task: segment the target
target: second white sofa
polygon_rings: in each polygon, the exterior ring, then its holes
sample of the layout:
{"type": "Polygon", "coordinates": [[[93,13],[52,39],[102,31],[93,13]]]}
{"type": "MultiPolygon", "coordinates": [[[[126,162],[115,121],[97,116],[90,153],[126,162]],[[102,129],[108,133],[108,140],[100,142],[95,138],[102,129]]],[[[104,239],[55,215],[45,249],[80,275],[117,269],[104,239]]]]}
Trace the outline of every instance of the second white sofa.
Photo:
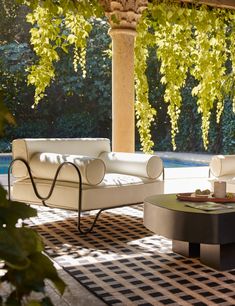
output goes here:
{"type": "Polygon", "coordinates": [[[210,164],[210,172],[212,176],[212,178],[211,182],[213,185],[214,181],[225,181],[227,186],[227,192],[235,193],[235,155],[216,155],[212,157],[210,164]]]}

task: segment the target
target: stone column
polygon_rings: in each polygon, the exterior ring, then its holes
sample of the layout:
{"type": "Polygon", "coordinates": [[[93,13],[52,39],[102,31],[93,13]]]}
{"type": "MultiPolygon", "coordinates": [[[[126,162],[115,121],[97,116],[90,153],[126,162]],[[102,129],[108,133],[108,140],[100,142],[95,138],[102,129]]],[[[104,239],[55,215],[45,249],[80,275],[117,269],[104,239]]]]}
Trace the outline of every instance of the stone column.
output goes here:
{"type": "Polygon", "coordinates": [[[135,30],[127,29],[111,29],[110,34],[112,38],[112,49],[113,53],[112,64],[112,139],[113,151],[130,152],[135,152],[135,138],[134,93],[134,43],[136,32],[135,30]]]}
{"type": "Polygon", "coordinates": [[[112,38],[112,98],[112,150],[122,152],[135,152],[135,130],[134,91],[134,45],[136,33],[136,26],[142,12],[147,7],[148,0],[118,0],[114,1],[110,0],[100,0],[104,7],[111,26],[111,28],[109,32],[112,38]]]}

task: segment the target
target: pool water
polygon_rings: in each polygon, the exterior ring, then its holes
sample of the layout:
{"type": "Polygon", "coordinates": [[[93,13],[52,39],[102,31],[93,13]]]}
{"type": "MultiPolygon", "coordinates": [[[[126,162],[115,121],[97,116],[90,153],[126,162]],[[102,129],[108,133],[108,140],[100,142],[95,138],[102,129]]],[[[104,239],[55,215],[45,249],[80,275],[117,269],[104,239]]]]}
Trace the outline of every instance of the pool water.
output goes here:
{"type": "Polygon", "coordinates": [[[174,159],[162,158],[163,162],[165,168],[171,168],[188,167],[199,167],[206,166],[210,165],[208,163],[198,162],[189,161],[181,160],[174,159]]]}
{"type": "Polygon", "coordinates": [[[1,156],[0,157],[0,174],[7,174],[8,172],[8,167],[12,159],[13,158],[9,155],[3,155],[1,156]]]}
{"type": "MultiPolygon", "coordinates": [[[[208,166],[208,164],[206,163],[194,162],[181,160],[173,159],[162,158],[163,162],[165,168],[170,168],[189,167],[193,167],[208,166]]],[[[0,157],[0,174],[7,174],[8,172],[8,167],[12,159],[13,158],[9,155],[3,155],[1,156],[0,157]]]]}

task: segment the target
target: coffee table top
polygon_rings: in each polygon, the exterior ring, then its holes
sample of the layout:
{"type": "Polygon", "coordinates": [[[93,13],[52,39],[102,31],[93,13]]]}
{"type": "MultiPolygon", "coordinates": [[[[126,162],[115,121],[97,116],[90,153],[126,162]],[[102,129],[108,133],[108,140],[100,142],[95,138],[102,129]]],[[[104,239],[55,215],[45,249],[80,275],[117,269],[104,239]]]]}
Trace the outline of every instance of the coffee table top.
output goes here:
{"type": "Polygon", "coordinates": [[[146,198],[144,202],[144,225],[150,230],[158,234],[174,240],[178,240],[198,243],[219,244],[235,243],[235,203],[229,203],[228,205],[234,207],[226,209],[211,211],[206,211],[186,206],[188,202],[177,200],[175,193],[166,195],[155,195],[146,198]]]}
{"type": "MultiPolygon", "coordinates": [[[[191,204],[194,203],[198,205],[203,205],[203,203],[208,203],[206,202],[181,201],[177,199],[176,194],[168,194],[166,195],[155,195],[147,197],[144,201],[145,203],[149,203],[153,205],[157,205],[157,206],[176,211],[179,211],[187,213],[208,214],[212,214],[216,215],[218,214],[235,213],[235,203],[231,203],[223,204],[225,206],[232,207],[234,208],[221,209],[217,210],[207,211],[187,206],[187,204],[191,204]]],[[[210,202],[209,199],[208,202],[210,202]]]]}

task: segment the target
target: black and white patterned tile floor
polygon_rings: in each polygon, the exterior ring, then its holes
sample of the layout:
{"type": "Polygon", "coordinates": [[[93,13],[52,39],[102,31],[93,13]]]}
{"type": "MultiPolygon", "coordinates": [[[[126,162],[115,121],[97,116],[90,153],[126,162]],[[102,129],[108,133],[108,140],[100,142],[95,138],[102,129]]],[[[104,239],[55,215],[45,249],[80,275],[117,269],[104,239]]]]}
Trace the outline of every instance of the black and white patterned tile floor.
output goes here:
{"type": "MultiPolygon", "coordinates": [[[[133,305],[143,306],[160,305],[195,305],[199,306],[210,305],[235,305],[235,270],[222,272],[216,271],[201,264],[197,259],[185,258],[171,251],[171,241],[148,231],[143,225],[142,210],[142,205],[132,207],[120,208],[102,213],[94,232],[86,236],[78,234],[76,226],[76,213],[63,211],[63,210],[39,208],[39,217],[31,220],[30,224],[36,228],[44,239],[47,253],[53,259],[80,283],[101,299],[108,305],[122,306],[133,305]]],[[[93,217],[87,214],[84,218],[84,225],[88,224],[93,217]]]]}

